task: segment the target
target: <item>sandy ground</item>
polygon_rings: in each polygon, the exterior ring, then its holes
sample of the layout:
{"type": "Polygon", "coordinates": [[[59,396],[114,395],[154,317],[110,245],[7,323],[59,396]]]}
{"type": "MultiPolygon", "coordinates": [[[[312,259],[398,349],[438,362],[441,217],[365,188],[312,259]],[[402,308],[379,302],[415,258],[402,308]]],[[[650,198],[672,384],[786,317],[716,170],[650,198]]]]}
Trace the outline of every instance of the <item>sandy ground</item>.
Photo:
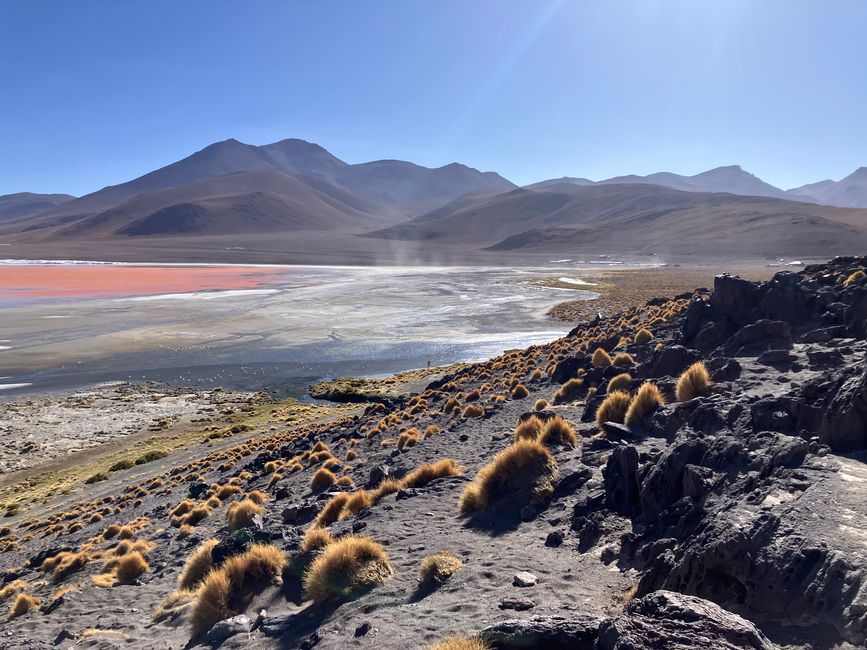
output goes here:
{"type": "Polygon", "coordinates": [[[215,391],[188,391],[159,386],[123,384],[100,386],[62,396],[38,396],[0,404],[0,434],[6,442],[0,449],[0,474],[25,469],[54,459],[101,445],[118,438],[144,431],[159,432],[194,422],[209,422],[222,413],[230,412],[254,398],[254,393],[215,391]]]}

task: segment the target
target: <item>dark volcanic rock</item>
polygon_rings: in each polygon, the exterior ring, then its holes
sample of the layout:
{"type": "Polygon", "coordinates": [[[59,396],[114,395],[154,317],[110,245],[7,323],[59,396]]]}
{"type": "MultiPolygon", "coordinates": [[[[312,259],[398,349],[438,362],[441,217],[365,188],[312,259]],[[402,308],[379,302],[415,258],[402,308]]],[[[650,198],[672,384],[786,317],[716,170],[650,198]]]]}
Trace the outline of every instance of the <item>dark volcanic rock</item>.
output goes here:
{"type": "Polygon", "coordinates": [[[568,614],[547,616],[535,616],[528,619],[511,619],[500,622],[483,629],[478,635],[501,650],[516,650],[530,648],[543,648],[553,650],[593,650],[600,619],[590,614],[581,612],[569,612],[568,614]]]}
{"type": "Polygon", "coordinates": [[[751,623],[707,600],[666,591],[658,591],[631,603],[624,614],[605,621],[601,624],[596,649],[603,650],[772,650],[776,647],[751,623]]]}
{"type": "Polygon", "coordinates": [[[822,416],[818,431],[819,440],[835,451],[849,451],[867,448],[867,363],[862,363],[862,372],[840,382],[822,416]]]}
{"type": "Polygon", "coordinates": [[[746,323],[752,321],[758,308],[759,292],[758,284],[738,277],[726,274],[722,274],[715,277],[714,282],[714,291],[710,299],[710,306],[727,319],[735,323],[746,323]]]}
{"type": "Polygon", "coordinates": [[[635,447],[622,445],[614,448],[603,471],[607,507],[615,512],[623,514],[632,514],[636,509],[639,502],[639,488],[637,479],[638,463],[638,453],[635,447]]]}

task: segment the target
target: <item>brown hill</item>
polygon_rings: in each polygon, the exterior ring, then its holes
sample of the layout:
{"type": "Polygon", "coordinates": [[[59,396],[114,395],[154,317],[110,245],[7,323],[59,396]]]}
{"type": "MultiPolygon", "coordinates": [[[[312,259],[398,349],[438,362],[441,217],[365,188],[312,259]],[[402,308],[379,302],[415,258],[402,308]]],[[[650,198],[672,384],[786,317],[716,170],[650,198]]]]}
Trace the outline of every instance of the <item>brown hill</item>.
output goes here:
{"type": "Polygon", "coordinates": [[[89,239],[122,236],[177,235],[211,235],[244,234],[305,230],[335,230],[360,231],[395,222],[364,200],[325,182],[312,179],[301,179],[286,173],[270,170],[261,170],[235,173],[159,190],[144,192],[116,206],[84,219],[47,228],[33,228],[26,233],[44,239],[89,239]]]}
{"type": "Polygon", "coordinates": [[[418,219],[375,232],[371,236],[394,240],[424,241],[430,244],[464,242],[494,251],[645,254],[664,253],[758,256],[774,255],[793,256],[853,252],[867,247],[867,210],[853,210],[768,198],[678,191],[658,186],[620,184],[585,186],[562,184],[539,190],[519,189],[448,210],[444,208],[418,219]]]}
{"type": "Polygon", "coordinates": [[[44,194],[24,192],[0,196],[0,220],[21,218],[42,212],[75,199],[75,197],[67,194],[44,194]]]}

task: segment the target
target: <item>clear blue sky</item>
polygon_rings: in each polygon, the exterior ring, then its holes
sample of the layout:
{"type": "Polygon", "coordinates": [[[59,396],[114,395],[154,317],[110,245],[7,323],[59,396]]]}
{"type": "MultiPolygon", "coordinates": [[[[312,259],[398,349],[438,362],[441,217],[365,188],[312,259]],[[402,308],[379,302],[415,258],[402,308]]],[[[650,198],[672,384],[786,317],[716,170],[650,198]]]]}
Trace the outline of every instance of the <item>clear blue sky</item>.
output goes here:
{"type": "Polygon", "coordinates": [[[666,170],[692,174],[722,164],[738,164],[782,188],[846,175],[867,161],[867,3],[863,0],[437,0],[255,1],[203,0],[93,1],[0,0],[0,194],[18,191],[83,193],[132,178],[229,136],[257,145],[293,136],[315,141],[349,162],[398,157],[434,167],[456,160],[524,183],[561,175],[601,177],[666,170]]]}

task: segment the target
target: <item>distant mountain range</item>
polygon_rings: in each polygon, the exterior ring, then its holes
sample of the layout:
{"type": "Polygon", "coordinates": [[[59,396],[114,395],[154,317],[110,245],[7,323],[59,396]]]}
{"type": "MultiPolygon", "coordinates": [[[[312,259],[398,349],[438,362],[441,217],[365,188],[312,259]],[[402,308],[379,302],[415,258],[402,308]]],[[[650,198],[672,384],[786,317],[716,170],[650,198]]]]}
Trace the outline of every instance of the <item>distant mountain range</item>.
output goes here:
{"type": "Polygon", "coordinates": [[[597,181],[576,177],[549,179],[521,188],[494,172],[483,172],[458,163],[432,169],[396,159],[349,165],[318,145],[294,138],[258,147],[231,139],[211,145],[183,159],[132,180],[77,198],[62,194],[15,194],[0,197],[0,242],[28,251],[105,250],[99,242],[113,241],[117,248],[143,246],[166,251],[213,245],[214,250],[249,250],[236,241],[261,251],[268,260],[293,243],[315,259],[317,250],[326,249],[338,259],[344,252],[364,250],[364,259],[375,260],[380,251],[410,248],[428,255],[457,249],[489,255],[597,252],[676,255],[685,252],[716,256],[803,256],[858,252],[867,248],[867,168],[861,168],[840,181],[823,181],[788,190],[778,189],[737,166],[721,167],[691,176],[662,172],[644,176],[628,175],[597,181]]]}
{"type": "Polygon", "coordinates": [[[858,207],[867,208],[867,168],[863,167],[840,181],[826,180],[788,190],[783,190],[765,182],[737,165],[716,168],[691,176],[686,176],[668,172],[660,172],[644,176],[632,175],[621,176],[594,182],[586,178],[566,177],[541,181],[525,187],[532,189],[541,189],[564,183],[580,186],[607,184],[651,184],[689,192],[725,192],[740,195],[780,198],[843,207],[858,207]]]}
{"type": "Polygon", "coordinates": [[[608,184],[578,185],[566,182],[535,190],[522,188],[473,200],[458,200],[423,217],[374,232],[367,236],[396,241],[424,242],[428,246],[463,244],[495,252],[576,254],[619,253],[642,254],[759,257],[772,256],[813,256],[820,250],[841,253],[867,249],[867,211],[795,202],[772,197],[742,196],[726,193],[688,192],[651,184],[608,184]]]}

